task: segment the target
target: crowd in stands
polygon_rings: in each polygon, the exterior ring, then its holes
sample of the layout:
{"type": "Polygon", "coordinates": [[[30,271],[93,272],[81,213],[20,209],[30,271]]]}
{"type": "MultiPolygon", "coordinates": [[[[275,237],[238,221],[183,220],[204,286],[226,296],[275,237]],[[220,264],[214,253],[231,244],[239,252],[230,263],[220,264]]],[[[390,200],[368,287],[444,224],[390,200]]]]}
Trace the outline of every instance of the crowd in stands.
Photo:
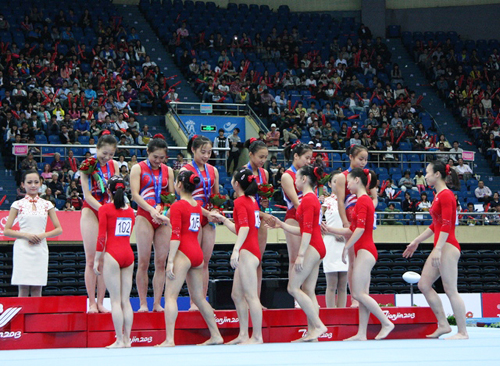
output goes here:
{"type": "Polygon", "coordinates": [[[500,63],[499,42],[496,40],[461,41],[457,36],[444,39],[443,35],[438,32],[434,38],[417,35],[413,48],[414,57],[442,98],[452,110],[456,117],[467,131],[472,141],[491,163],[494,168],[500,160],[499,148],[500,144],[500,120],[498,112],[500,107],[500,63]]]}
{"type": "Polygon", "coordinates": [[[56,13],[34,7],[25,10],[26,15],[16,23],[8,23],[0,13],[0,97],[1,101],[0,118],[2,149],[8,169],[13,169],[12,142],[40,143],[85,144],[92,138],[97,139],[102,131],[108,129],[123,145],[142,144],[142,136],[151,137],[147,131],[136,122],[135,115],[146,110],[150,113],[163,113],[167,110],[165,91],[171,92],[168,81],[148,55],[136,30],[121,23],[121,18],[110,13],[100,13],[84,8],[61,10],[56,13]],[[11,38],[24,43],[7,42],[11,38]],[[7,26],[1,27],[2,19],[7,26]]]}

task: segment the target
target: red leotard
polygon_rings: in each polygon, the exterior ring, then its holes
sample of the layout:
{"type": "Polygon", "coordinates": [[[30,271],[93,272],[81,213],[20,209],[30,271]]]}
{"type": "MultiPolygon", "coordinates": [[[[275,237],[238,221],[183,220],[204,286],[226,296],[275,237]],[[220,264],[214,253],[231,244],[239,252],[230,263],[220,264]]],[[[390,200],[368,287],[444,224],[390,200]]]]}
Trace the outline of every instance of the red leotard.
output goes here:
{"type": "Polygon", "coordinates": [[[315,248],[319,254],[322,260],[326,254],[326,250],[320,228],[322,216],[321,209],[321,205],[316,195],[312,192],[302,196],[301,203],[297,209],[297,220],[299,224],[301,234],[307,233],[312,234],[310,243],[309,245],[315,248]]]}
{"type": "MultiPolygon", "coordinates": [[[[141,169],[140,184],[140,194],[145,201],[152,207],[156,207],[155,192],[155,187],[153,179],[158,180],[159,176],[160,170],[162,171],[161,194],[166,196],[168,193],[168,187],[169,179],[168,168],[165,164],[161,164],[160,168],[152,171],[154,176],[154,179],[151,175],[151,170],[145,160],[139,163],[141,169]]],[[[145,218],[152,226],[155,231],[161,225],[154,223],[150,214],[139,206],[137,210],[137,216],[141,216],[145,218]]]]}
{"type": "Polygon", "coordinates": [[[132,232],[135,221],[134,210],[130,207],[123,209],[116,209],[113,203],[106,203],[100,207],[98,212],[99,222],[99,231],[96,250],[100,252],[108,252],[118,263],[121,268],[126,268],[134,263],[134,254],[130,245],[130,236],[132,232]]]}
{"type": "Polygon", "coordinates": [[[199,267],[203,262],[203,253],[198,238],[200,227],[202,212],[200,205],[192,206],[187,200],[178,200],[170,207],[172,232],[171,241],[176,240],[180,241],[179,250],[189,258],[192,267],[199,267]]]}
{"type": "MultiPolygon", "coordinates": [[[[91,175],[89,177],[91,184],[91,195],[102,205],[109,202],[109,198],[107,193],[103,194],[99,185],[91,175]]],[[[107,164],[101,167],[101,172],[105,179],[104,186],[106,187],[108,176],[111,177],[115,174],[114,160],[110,160],[107,164]],[[107,170],[107,166],[109,166],[109,175],[107,170]]],[[[94,209],[91,205],[87,203],[84,196],[82,209],[87,208],[91,209],[95,216],[98,217],[98,211],[94,209]]],[[[89,183],[82,182],[82,184],[87,184],[89,183]]]]}
{"type": "Polygon", "coordinates": [[[357,199],[357,201],[352,218],[350,229],[353,233],[356,228],[361,228],[365,230],[362,235],[354,245],[355,254],[357,254],[360,249],[364,249],[370,252],[377,261],[378,257],[378,253],[373,238],[373,227],[375,210],[372,199],[367,195],[363,195],[357,199]]]}
{"type": "MultiPolygon", "coordinates": [[[[283,196],[287,204],[287,212],[285,217],[285,221],[288,219],[292,219],[297,220],[296,215],[296,208],[295,208],[293,203],[290,198],[286,195],[285,191],[283,189],[283,196]]],[[[301,204],[302,198],[303,197],[302,192],[298,191],[296,187],[295,188],[296,170],[295,172],[292,170],[293,164],[292,167],[284,172],[282,175],[287,174],[291,176],[293,181],[294,187],[298,197],[299,205],[301,204]]]]}
{"type": "Polygon", "coordinates": [[[258,230],[260,226],[259,206],[256,201],[249,197],[245,196],[241,196],[234,201],[234,210],[233,215],[235,223],[236,231],[238,234],[241,227],[249,227],[249,231],[245,241],[241,247],[240,251],[244,249],[256,256],[260,261],[262,256],[259,248],[258,237],[258,230]]]}
{"type": "MultiPolygon", "coordinates": [[[[210,201],[210,197],[206,197],[203,187],[203,182],[200,182],[196,187],[191,196],[196,200],[197,200],[200,206],[206,208],[210,201]]],[[[211,164],[206,164],[206,165],[210,179],[210,194],[212,194],[215,181],[215,169],[211,164]]],[[[191,164],[185,164],[184,168],[190,171],[199,176],[197,172],[195,167],[191,164]]],[[[207,170],[200,171],[203,177],[198,177],[206,182],[204,183],[208,185],[207,170]]],[[[208,224],[208,219],[204,216],[202,216],[201,221],[202,228],[208,224]]]]}
{"type": "Polygon", "coordinates": [[[351,170],[346,170],[341,173],[346,177],[344,202],[347,220],[352,223],[353,213],[354,215],[354,209],[357,201],[357,197],[356,195],[351,193],[349,189],[347,187],[347,177],[350,171],[351,170]]]}
{"type": "Polygon", "coordinates": [[[444,232],[449,234],[446,242],[456,247],[460,252],[461,248],[457,240],[455,234],[456,210],[456,201],[453,193],[450,189],[445,189],[437,194],[429,211],[432,217],[433,221],[429,228],[434,232],[434,246],[436,246],[441,232],[444,232]]]}

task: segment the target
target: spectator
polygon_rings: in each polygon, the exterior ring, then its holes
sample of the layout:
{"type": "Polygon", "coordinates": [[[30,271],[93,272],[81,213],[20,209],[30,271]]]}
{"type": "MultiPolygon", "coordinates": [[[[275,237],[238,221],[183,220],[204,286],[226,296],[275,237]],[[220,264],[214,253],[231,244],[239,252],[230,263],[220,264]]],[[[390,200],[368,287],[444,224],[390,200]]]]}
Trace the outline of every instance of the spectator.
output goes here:
{"type": "Polygon", "coordinates": [[[409,192],[405,192],[404,199],[402,202],[402,211],[405,212],[415,212],[416,208],[416,203],[412,198],[411,200],[411,196],[409,192]]]}
{"type": "Polygon", "coordinates": [[[419,191],[417,190],[419,190],[416,186],[414,181],[415,180],[410,177],[410,171],[405,171],[404,175],[399,181],[399,186],[403,192],[404,192],[411,189],[419,191]]]}
{"type": "Polygon", "coordinates": [[[280,133],[277,129],[277,127],[275,123],[271,124],[271,130],[267,133],[266,138],[266,144],[268,147],[277,148],[279,147],[280,133]]]}
{"type": "Polygon", "coordinates": [[[453,147],[454,148],[450,149],[450,158],[453,159],[454,162],[458,162],[458,161],[462,156],[463,151],[460,147],[459,149],[459,145],[458,141],[454,141],[453,143],[453,147]]]}
{"type": "Polygon", "coordinates": [[[68,154],[68,155],[65,161],[65,166],[67,169],[70,176],[71,178],[78,170],[79,164],[78,160],[74,157],[74,151],[69,149],[68,154]]]}
{"type": "Polygon", "coordinates": [[[62,182],[59,179],[59,174],[53,171],[52,175],[52,179],[50,183],[48,183],[48,189],[50,188],[55,198],[59,199],[64,200],[66,199],[66,195],[64,194],[64,190],[62,182]]]}
{"type": "Polygon", "coordinates": [[[387,153],[383,154],[382,160],[386,162],[388,162],[386,166],[390,167],[397,165],[394,162],[398,161],[398,158],[391,152],[394,151],[391,141],[388,138],[386,141],[386,145],[383,151],[387,151],[387,153]]]}
{"type": "Polygon", "coordinates": [[[75,134],[73,131],[69,131],[67,126],[66,125],[62,125],[61,127],[61,131],[59,134],[59,138],[62,144],[74,144],[76,141],[75,134]]]}
{"type": "Polygon", "coordinates": [[[427,195],[428,194],[424,192],[422,193],[421,194],[421,200],[417,205],[418,211],[421,211],[428,212],[432,205],[432,202],[429,201],[427,195]]]}
{"type": "MultiPolygon", "coordinates": [[[[216,137],[215,137],[213,146],[216,148],[229,148],[229,142],[228,138],[224,135],[225,131],[225,130],[221,128],[218,132],[220,134],[216,137]]],[[[215,160],[215,165],[220,165],[224,166],[228,155],[228,151],[224,151],[214,150],[215,160]]]]}
{"type": "Polygon", "coordinates": [[[175,161],[173,167],[174,172],[178,173],[182,167],[186,164],[186,162],[182,153],[178,153],[175,161]]]}
{"type": "Polygon", "coordinates": [[[415,176],[414,178],[418,191],[421,193],[426,189],[427,185],[425,178],[425,176],[423,176],[423,172],[421,171],[417,171],[415,176]]]}
{"type": "Polygon", "coordinates": [[[395,212],[402,212],[398,209],[396,209],[394,203],[391,202],[385,209],[384,211],[388,213],[384,215],[385,219],[382,223],[384,225],[403,225],[403,223],[395,220],[395,212]]]}
{"type": "Polygon", "coordinates": [[[239,160],[241,148],[243,147],[243,142],[242,144],[241,139],[239,136],[240,129],[236,127],[233,131],[231,136],[228,137],[231,151],[230,149],[229,156],[227,162],[226,168],[229,173],[232,163],[233,165],[233,169],[232,171],[236,170],[239,165],[239,160]]]}
{"type": "Polygon", "coordinates": [[[148,125],[144,125],[142,131],[139,133],[138,142],[139,145],[147,145],[152,137],[153,137],[151,133],[149,131],[149,127],[148,125]]]}
{"type": "Polygon", "coordinates": [[[60,154],[56,152],[54,155],[54,159],[50,165],[51,169],[51,171],[55,171],[58,172],[62,171],[63,165],[64,167],[64,162],[61,158],[60,154]]]}
{"type": "Polygon", "coordinates": [[[482,180],[478,182],[478,186],[475,190],[475,195],[478,200],[478,201],[487,203],[491,200],[492,196],[492,191],[486,186],[482,180]]]}

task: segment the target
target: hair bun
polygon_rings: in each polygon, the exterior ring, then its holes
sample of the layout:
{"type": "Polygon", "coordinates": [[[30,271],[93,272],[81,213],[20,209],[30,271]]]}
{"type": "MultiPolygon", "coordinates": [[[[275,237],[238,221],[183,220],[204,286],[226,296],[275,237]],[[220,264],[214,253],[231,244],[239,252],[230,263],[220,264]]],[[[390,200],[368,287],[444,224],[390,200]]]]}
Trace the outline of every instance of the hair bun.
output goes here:
{"type": "Polygon", "coordinates": [[[198,185],[201,181],[201,179],[196,175],[193,179],[193,183],[196,185],[198,185]]]}
{"type": "Polygon", "coordinates": [[[164,140],[165,140],[165,138],[163,134],[159,133],[155,134],[153,137],[154,139],[158,138],[164,140]]]}

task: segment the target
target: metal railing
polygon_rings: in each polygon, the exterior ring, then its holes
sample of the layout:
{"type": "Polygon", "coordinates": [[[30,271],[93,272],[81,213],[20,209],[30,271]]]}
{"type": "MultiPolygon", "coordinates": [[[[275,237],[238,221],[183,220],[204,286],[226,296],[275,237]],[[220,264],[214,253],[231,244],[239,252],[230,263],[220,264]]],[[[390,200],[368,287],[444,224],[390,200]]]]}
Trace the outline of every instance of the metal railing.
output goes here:
{"type": "MultiPolygon", "coordinates": [[[[428,225],[432,219],[430,213],[426,211],[408,212],[402,212],[396,211],[392,212],[384,211],[376,211],[378,224],[385,225],[406,225],[410,224],[415,225],[428,225]]],[[[500,225],[500,212],[457,212],[458,221],[458,225],[463,226],[492,225],[500,225]]]]}

